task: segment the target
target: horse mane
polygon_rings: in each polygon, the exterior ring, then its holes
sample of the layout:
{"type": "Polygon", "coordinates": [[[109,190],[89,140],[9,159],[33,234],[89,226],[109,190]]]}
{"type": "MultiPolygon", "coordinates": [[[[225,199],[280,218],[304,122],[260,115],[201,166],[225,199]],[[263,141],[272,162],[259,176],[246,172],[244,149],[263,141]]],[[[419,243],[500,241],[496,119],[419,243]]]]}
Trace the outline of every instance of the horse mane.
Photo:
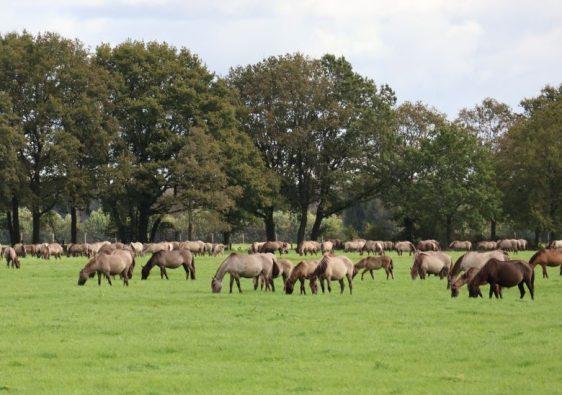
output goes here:
{"type": "Polygon", "coordinates": [[[469,253],[465,253],[459,257],[453,266],[450,272],[450,277],[451,277],[459,273],[463,258],[469,253]]]}
{"type": "Polygon", "coordinates": [[[324,274],[327,268],[328,261],[330,257],[331,256],[325,255],[319,263],[313,273],[316,277],[317,276],[324,274]]]}
{"type": "Polygon", "coordinates": [[[538,256],[546,251],[543,247],[542,249],[541,249],[535,253],[533,255],[529,260],[529,265],[533,265],[535,260],[539,257],[538,256]]]}

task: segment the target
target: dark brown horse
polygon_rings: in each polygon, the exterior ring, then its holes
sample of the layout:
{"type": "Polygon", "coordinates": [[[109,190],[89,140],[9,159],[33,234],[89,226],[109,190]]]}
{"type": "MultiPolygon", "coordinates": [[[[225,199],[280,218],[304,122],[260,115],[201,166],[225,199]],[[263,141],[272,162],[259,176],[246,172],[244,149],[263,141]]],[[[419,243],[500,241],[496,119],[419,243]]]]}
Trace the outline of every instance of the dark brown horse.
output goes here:
{"type": "Polygon", "coordinates": [[[145,266],[142,267],[141,276],[142,281],[147,279],[151,270],[154,266],[158,266],[160,269],[161,278],[169,279],[165,268],[176,269],[182,265],[186,273],[186,279],[195,279],[195,264],[193,256],[189,250],[182,249],[178,250],[167,251],[161,250],[154,253],[145,266]]]}
{"type": "Polygon", "coordinates": [[[502,296],[500,290],[497,286],[510,288],[517,285],[520,292],[520,299],[525,295],[524,283],[529,290],[532,299],[534,299],[534,272],[527,263],[521,260],[516,260],[502,261],[492,258],[484,265],[468,283],[469,297],[482,297],[479,286],[487,283],[490,285],[489,296],[491,298],[493,293],[497,298],[502,296]]]}
{"type": "Polygon", "coordinates": [[[542,266],[543,278],[548,278],[548,275],[546,269],[547,266],[552,267],[561,266],[561,270],[560,274],[562,275],[562,249],[549,249],[542,249],[536,252],[530,259],[529,264],[533,270],[538,265],[542,266]]]}
{"type": "MultiPolygon", "coordinates": [[[[454,281],[451,285],[451,297],[457,297],[461,288],[473,279],[475,275],[479,272],[480,268],[472,267],[465,272],[454,281]]],[[[497,295],[498,293],[501,297],[501,287],[496,284],[496,289],[494,293],[497,295]]],[[[484,283],[477,285],[481,286],[486,284],[484,283]]],[[[481,293],[478,295],[481,296],[481,293]]]]}

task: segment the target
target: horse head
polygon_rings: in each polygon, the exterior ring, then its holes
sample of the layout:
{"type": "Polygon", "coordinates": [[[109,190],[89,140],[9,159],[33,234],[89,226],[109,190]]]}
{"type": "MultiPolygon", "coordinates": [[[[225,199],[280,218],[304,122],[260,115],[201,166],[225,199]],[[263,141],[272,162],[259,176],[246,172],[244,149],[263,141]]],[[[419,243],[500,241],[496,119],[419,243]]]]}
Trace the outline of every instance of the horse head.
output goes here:
{"type": "Polygon", "coordinates": [[[212,292],[215,293],[220,293],[222,289],[222,284],[219,280],[214,277],[213,278],[211,284],[212,292]]]}

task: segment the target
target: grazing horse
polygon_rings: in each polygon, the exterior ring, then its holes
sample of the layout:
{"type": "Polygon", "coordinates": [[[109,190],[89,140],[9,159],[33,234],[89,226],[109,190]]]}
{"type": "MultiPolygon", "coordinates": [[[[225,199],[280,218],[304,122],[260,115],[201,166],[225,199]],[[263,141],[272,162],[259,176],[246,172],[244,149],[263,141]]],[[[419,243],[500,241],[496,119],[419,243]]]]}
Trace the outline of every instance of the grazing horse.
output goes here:
{"type": "Polygon", "coordinates": [[[452,261],[450,256],[438,251],[428,251],[426,252],[420,252],[416,253],[411,271],[411,276],[413,280],[419,275],[420,279],[425,279],[426,275],[430,274],[437,275],[442,279],[449,274],[452,261]]]}
{"type": "Polygon", "coordinates": [[[502,296],[500,287],[508,287],[518,286],[520,293],[520,299],[525,295],[524,283],[529,290],[532,299],[534,299],[534,271],[527,263],[521,260],[516,260],[502,261],[492,258],[484,265],[468,283],[469,297],[475,297],[482,296],[479,286],[486,283],[490,284],[489,297],[491,298],[493,293],[497,298],[502,296]]]}
{"type": "Polygon", "coordinates": [[[389,274],[394,280],[393,269],[393,260],[388,256],[384,255],[382,256],[377,256],[367,257],[362,259],[355,264],[355,268],[354,272],[353,277],[355,277],[360,269],[364,269],[360,276],[362,281],[366,272],[369,272],[374,281],[374,276],[373,271],[383,268],[385,269],[387,281],[389,278],[389,274]]]}
{"type": "Polygon", "coordinates": [[[361,256],[366,251],[369,256],[371,252],[374,254],[378,252],[381,256],[384,252],[384,250],[382,242],[378,241],[373,241],[370,240],[366,241],[360,253],[361,256]]]}
{"type": "Polygon", "coordinates": [[[10,267],[19,269],[20,267],[20,262],[17,254],[14,248],[10,247],[6,247],[3,252],[3,254],[6,259],[7,263],[7,267],[10,267]]]}
{"type": "Polygon", "coordinates": [[[312,260],[310,261],[302,261],[294,267],[285,283],[285,290],[286,294],[292,294],[294,289],[294,285],[298,279],[300,282],[300,294],[306,294],[305,282],[308,278],[310,287],[312,293],[315,294],[317,293],[317,289],[316,278],[313,274],[317,267],[319,262],[318,260],[312,260]]]}
{"type": "Polygon", "coordinates": [[[124,285],[129,286],[129,281],[128,280],[132,278],[133,269],[135,265],[135,261],[133,256],[129,251],[123,250],[116,250],[110,253],[100,253],[90,260],[79,273],[78,285],[83,286],[89,278],[94,277],[97,272],[98,276],[98,285],[101,285],[101,275],[105,276],[109,284],[112,285],[110,275],[119,275],[123,278],[124,285]]]}
{"type": "Polygon", "coordinates": [[[161,250],[154,253],[148,261],[146,265],[142,267],[141,276],[141,280],[147,280],[151,270],[154,266],[158,266],[160,269],[161,278],[169,279],[165,268],[176,269],[182,265],[186,273],[186,279],[195,279],[195,262],[193,256],[189,250],[182,249],[180,250],[175,250],[169,251],[161,250]]]}
{"type": "Polygon", "coordinates": [[[472,248],[472,243],[469,241],[453,241],[449,246],[448,248],[452,250],[457,250],[455,251],[464,250],[470,251],[472,248]]]}
{"type": "Polygon", "coordinates": [[[326,280],[328,291],[331,292],[331,280],[338,280],[340,287],[340,293],[344,293],[344,278],[347,278],[350,291],[350,294],[352,294],[353,285],[352,285],[354,270],[354,266],[350,259],[344,256],[334,256],[329,254],[325,254],[312,275],[320,279],[321,288],[324,294],[324,280],[326,280]]]}
{"type": "MultiPolygon", "coordinates": [[[[451,297],[457,297],[461,288],[466,284],[470,282],[478,272],[481,268],[472,267],[466,271],[461,275],[451,284],[451,297]]],[[[494,292],[497,296],[497,294],[501,295],[501,287],[497,284],[495,284],[496,289],[494,292]]],[[[486,283],[482,283],[478,286],[484,285],[486,283]]]]}
{"type": "Polygon", "coordinates": [[[233,282],[236,281],[237,286],[240,293],[242,292],[240,284],[240,278],[254,278],[264,276],[266,283],[273,282],[271,277],[278,275],[278,267],[276,257],[271,253],[263,254],[259,253],[248,255],[241,255],[233,252],[222,262],[212,279],[211,286],[213,293],[220,293],[222,288],[222,281],[227,272],[230,276],[230,293],[232,293],[233,282]]]}
{"type": "Polygon", "coordinates": [[[410,256],[416,251],[416,249],[412,242],[406,241],[402,241],[400,242],[395,243],[394,247],[398,255],[400,256],[404,253],[402,252],[408,251],[410,256]]]}
{"type": "Polygon", "coordinates": [[[537,265],[540,265],[542,268],[543,278],[548,278],[548,274],[546,268],[548,266],[550,267],[561,266],[560,274],[562,275],[562,249],[541,249],[534,254],[529,261],[529,264],[533,270],[534,270],[537,265]]]}
{"type": "Polygon", "coordinates": [[[501,250],[494,250],[496,251],[480,252],[472,251],[464,254],[458,258],[449,274],[448,279],[447,288],[449,288],[459,274],[468,270],[471,268],[475,268],[480,269],[489,259],[494,258],[504,262],[509,259],[507,254],[501,250]]]}

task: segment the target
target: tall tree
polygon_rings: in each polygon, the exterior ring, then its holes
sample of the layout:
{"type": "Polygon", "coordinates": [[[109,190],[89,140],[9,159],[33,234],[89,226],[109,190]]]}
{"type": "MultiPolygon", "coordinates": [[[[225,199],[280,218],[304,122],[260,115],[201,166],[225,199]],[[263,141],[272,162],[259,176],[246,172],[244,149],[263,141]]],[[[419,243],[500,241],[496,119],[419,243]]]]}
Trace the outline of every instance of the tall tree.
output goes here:
{"type": "Polygon", "coordinates": [[[546,86],[538,97],[524,100],[521,104],[525,111],[522,118],[505,134],[501,141],[498,154],[502,189],[504,189],[505,209],[511,218],[521,225],[536,230],[535,242],[539,242],[539,236],[542,231],[548,231],[550,240],[556,238],[562,226],[562,163],[562,141],[561,137],[562,114],[562,84],[557,88],[546,86]]]}
{"type": "Polygon", "coordinates": [[[59,144],[61,135],[65,130],[64,120],[68,105],[75,93],[74,84],[76,73],[73,66],[87,61],[88,54],[80,42],[65,39],[54,33],[50,33],[34,36],[24,32],[23,34],[10,33],[2,37],[0,43],[1,69],[0,76],[0,88],[10,96],[14,113],[18,119],[21,130],[26,141],[19,155],[27,181],[28,203],[32,213],[33,223],[32,239],[34,243],[40,242],[40,218],[62,200],[66,176],[62,164],[66,147],[59,144]]]}
{"type": "MultiPolygon", "coordinates": [[[[495,159],[498,153],[499,143],[502,137],[517,120],[517,115],[513,113],[510,107],[506,104],[497,101],[491,98],[486,98],[478,105],[471,109],[463,109],[460,111],[456,122],[476,135],[480,142],[489,152],[489,156],[494,159],[491,163],[498,163],[495,159]]],[[[497,237],[496,232],[498,219],[501,214],[501,208],[500,201],[496,201],[497,204],[492,205],[487,215],[490,223],[490,239],[494,241],[497,237]]],[[[497,187],[498,179],[495,178],[490,181],[497,187]]]]}
{"type": "MultiPolygon", "coordinates": [[[[107,45],[98,46],[96,61],[111,73],[116,82],[113,94],[114,116],[119,124],[117,137],[112,144],[111,161],[104,193],[104,207],[110,212],[120,239],[147,241],[151,216],[156,216],[153,227],[159,224],[158,218],[176,208],[176,200],[169,197],[181,192],[189,210],[189,201],[201,198],[195,192],[210,187],[219,190],[221,185],[212,184],[213,178],[205,176],[213,166],[202,165],[202,155],[206,149],[211,155],[212,139],[219,139],[222,133],[235,125],[235,111],[226,98],[214,75],[208,71],[199,58],[183,47],[179,50],[164,43],[128,41],[113,48],[107,45]],[[190,163],[200,153],[197,169],[203,173],[182,177],[182,164],[190,163]],[[197,143],[207,144],[207,139],[211,139],[208,147],[201,147],[190,143],[190,139],[195,139],[197,143]]],[[[152,229],[151,234],[157,233],[152,229]]]]}

